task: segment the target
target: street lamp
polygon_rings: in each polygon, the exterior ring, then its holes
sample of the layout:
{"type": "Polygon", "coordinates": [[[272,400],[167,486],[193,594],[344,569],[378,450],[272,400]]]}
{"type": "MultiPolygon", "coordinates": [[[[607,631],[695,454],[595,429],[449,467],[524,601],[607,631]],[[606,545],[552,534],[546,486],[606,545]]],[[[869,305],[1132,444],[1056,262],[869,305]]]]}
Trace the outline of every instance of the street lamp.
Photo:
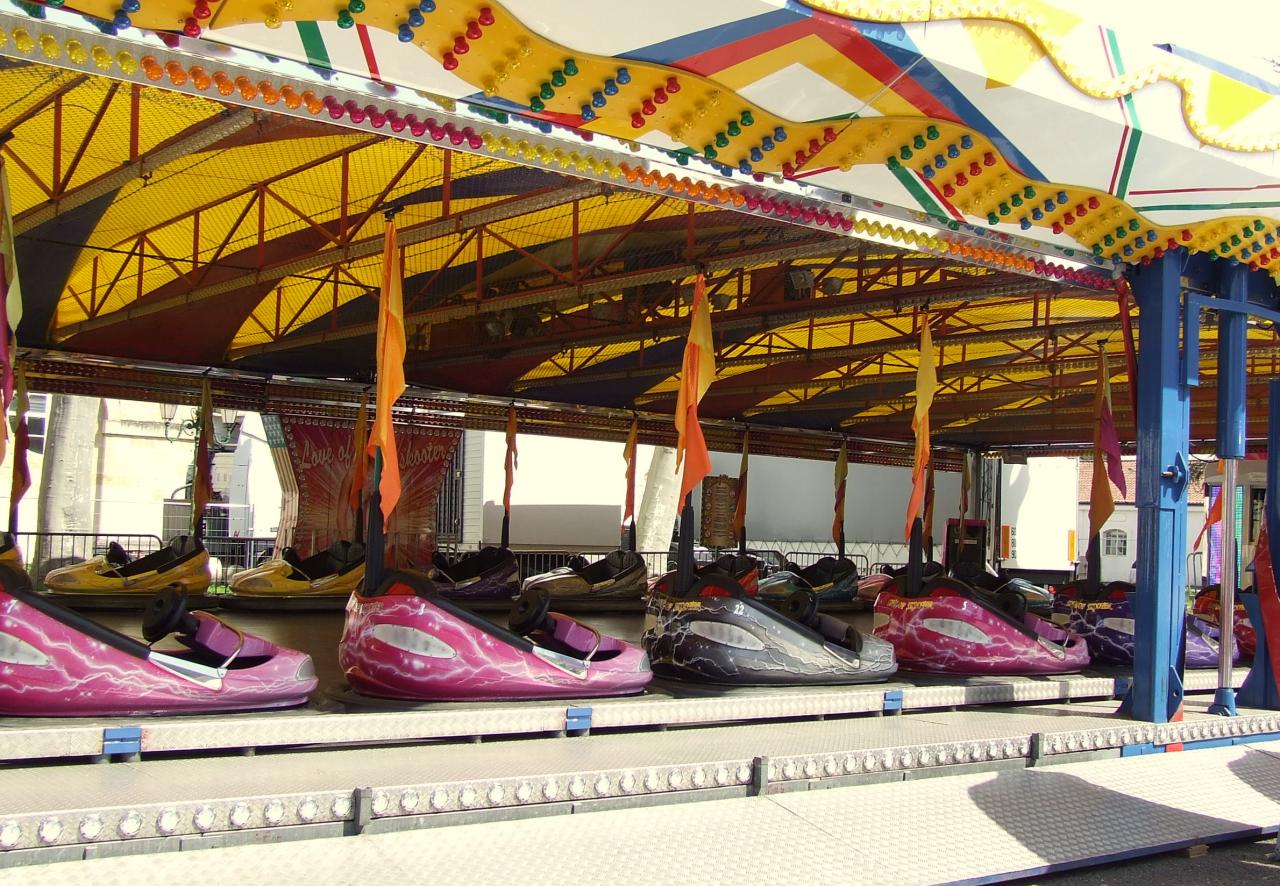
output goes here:
{"type": "MultiPolygon", "coordinates": [[[[180,442],[185,438],[195,440],[200,432],[200,417],[199,410],[195,408],[191,409],[190,417],[180,420],[176,420],[177,408],[174,404],[161,403],[160,407],[165,437],[168,442],[180,442]]],[[[219,436],[216,422],[211,434],[211,446],[216,449],[222,449],[231,445],[234,438],[234,427],[239,417],[238,410],[228,407],[216,410],[217,417],[221,420],[223,435],[219,436]]]]}

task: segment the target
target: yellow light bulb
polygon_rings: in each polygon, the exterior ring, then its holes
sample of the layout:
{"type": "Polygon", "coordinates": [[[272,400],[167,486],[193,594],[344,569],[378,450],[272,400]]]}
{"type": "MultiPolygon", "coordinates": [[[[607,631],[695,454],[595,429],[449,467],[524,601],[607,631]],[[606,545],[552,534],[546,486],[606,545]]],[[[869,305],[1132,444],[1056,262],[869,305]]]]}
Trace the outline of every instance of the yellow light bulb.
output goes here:
{"type": "Polygon", "coordinates": [[[136,72],[138,67],[136,59],[128,51],[122,50],[116,56],[116,62],[119,66],[122,72],[130,75],[136,72]]]}
{"type": "Polygon", "coordinates": [[[67,41],[66,48],[68,58],[73,62],[77,64],[82,64],[87,60],[88,56],[87,52],[83,45],[78,40],[72,39],[67,41]]]}
{"type": "Polygon", "coordinates": [[[42,53],[49,59],[57,59],[61,53],[61,48],[54,37],[50,34],[43,34],[39,40],[42,53]]]}
{"type": "Polygon", "coordinates": [[[13,38],[15,47],[20,51],[25,52],[31,52],[35,44],[34,40],[28,32],[23,28],[18,28],[13,31],[13,38]]]}

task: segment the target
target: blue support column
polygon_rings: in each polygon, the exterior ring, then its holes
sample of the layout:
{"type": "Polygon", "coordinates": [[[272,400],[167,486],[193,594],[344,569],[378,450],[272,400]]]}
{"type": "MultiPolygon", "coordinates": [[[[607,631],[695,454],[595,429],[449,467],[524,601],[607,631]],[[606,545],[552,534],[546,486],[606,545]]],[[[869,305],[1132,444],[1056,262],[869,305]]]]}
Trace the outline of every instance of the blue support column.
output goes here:
{"type": "MultiPolygon", "coordinates": [[[[1234,516],[1236,509],[1236,463],[1246,455],[1247,314],[1223,310],[1218,319],[1217,422],[1217,454],[1224,464],[1222,492],[1223,520],[1223,558],[1219,597],[1220,627],[1219,654],[1219,684],[1209,713],[1232,716],[1237,713],[1232,677],[1232,666],[1238,553],[1234,516]]],[[[1217,296],[1241,305],[1248,303],[1248,267],[1233,262],[1220,277],[1217,296]]],[[[1198,322],[1198,317],[1188,317],[1188,322],[1198,322]]]]}
{"type": "Polygon", "coordinates": [[[1137,451],[1137,503],[1138,507],[1137,586],[1134,603],[1136,627],[1133,685],[1124,710],[1137,719],[1158,723],[1171,721],[1180,711],[1183,696],[1182,665],[1184,640],[1188,462],[1190,399],[1180,352],[1181,267],[1186,253],[1177,250],[1133,272],[1133,287],[1139,308],[1137,451]]]}

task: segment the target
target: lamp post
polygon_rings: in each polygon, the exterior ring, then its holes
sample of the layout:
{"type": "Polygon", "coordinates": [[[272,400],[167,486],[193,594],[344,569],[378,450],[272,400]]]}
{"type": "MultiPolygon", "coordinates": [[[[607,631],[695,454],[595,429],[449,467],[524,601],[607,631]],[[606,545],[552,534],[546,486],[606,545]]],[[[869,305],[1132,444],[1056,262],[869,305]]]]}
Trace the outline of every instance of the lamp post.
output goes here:
{"type": "MultiPolygon", "coordinates": [[[[189,418],[177,420],[177,407],[172,404],[160,404],[165,439],[172,443],[180,442],[185,438],[193,440],[198,439],[200,431],[200,418],[198,409],[192,408],[189,418]]],[[[223,428],[223,436],[218,436],[216,423],[210,434],[210,444],[212,449],[216,451],[225,449],[231,445],[234,435],[234,427],[239,418],[239,411],[233,408],[221,408],[216,411],[223,428]]]]}

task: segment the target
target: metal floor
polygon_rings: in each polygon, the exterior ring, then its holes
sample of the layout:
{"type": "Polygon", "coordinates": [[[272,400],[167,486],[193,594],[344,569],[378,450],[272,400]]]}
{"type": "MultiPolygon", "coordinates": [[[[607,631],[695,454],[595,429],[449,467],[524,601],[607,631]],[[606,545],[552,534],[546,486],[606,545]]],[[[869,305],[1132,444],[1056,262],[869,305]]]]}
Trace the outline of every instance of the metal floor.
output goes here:
{"type": "Polygon", "coordinates": [[[0,883],[60,884],[289,883],[494,883],[561,884],[567,881],[651,884],[655,882],[789,884],[811,882],[901,884],[993,882],[1176,849],[1198,843],[1255,836],[1274,831],[1280,812],[1280,760],[1263,746],[1239,745],[1195,752],[958,774],[951,777],[773,793],[690,804],[643,807],[515,821],[492,821],[445,828],[221,848],[148,857],[101,857],[82,862],[0,871],[0,883]]]}
{"type": "Polygon", "coordinates": [[[1231,720],[1206,715],[1207,698],[1189,702],[1185,721],[1158,727],[1117,718],[1115,700],[973,711],[934,711],[886,717],[787,722],[561,738],[285,752],[246,757],[228,755],[96,764],[0,768],[0,867],[117,853],[152,852],[223,844],[408,829],[482,819],[538,816],[579,811],[594,806],[660,803],[966,773],[993,768],[1015,770],[1087,757],[1140,756],[1183,746],[1239,744],[1280,737],[1280,714],[1252,711],[1231,720]]]}

